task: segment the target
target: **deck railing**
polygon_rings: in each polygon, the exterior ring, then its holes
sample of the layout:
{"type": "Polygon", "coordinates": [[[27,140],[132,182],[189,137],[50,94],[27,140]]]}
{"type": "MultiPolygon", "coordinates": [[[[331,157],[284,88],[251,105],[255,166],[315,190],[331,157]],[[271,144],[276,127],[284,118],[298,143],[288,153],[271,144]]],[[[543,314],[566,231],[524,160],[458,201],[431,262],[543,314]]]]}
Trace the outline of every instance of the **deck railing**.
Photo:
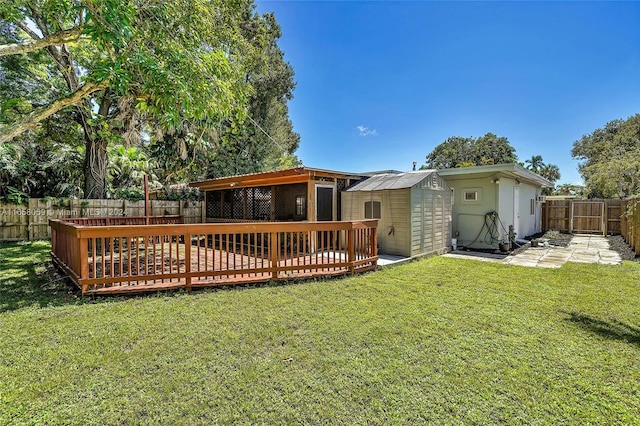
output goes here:
{"type": "MultiPolygon", "coordinates": [[[[60,219],[62,221],[68,223],[86,226],[101,226],[124,225],[146,225],[147,218],[144,216],[114,216],[112,217],[81,217],[60,219]]],[[[149,216],[149,220],[148,224],[152,225],[159,224],[180,224],[184,223],[184,217],[180,215],[169,215],[165,216],[149,216]]]]}
{"type": "Polygon", "coordinates": [[[93,218],[80,224],[67,219],[51,220],[53,261],[82,289],[82,293],[121,293],[235,284],[352,273],[376,268],[377,263],[376,220],[335,222],[268,222],[224,224],[184,224],[116,225],[93,218]]]}

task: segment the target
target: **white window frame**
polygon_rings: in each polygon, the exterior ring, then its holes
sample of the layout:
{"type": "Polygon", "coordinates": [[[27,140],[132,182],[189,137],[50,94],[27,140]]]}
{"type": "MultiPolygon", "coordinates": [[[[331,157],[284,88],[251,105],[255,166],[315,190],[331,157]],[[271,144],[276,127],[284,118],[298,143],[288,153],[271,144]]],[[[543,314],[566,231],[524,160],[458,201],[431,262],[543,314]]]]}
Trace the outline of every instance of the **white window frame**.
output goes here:
{"type": "Polygon", "coordinates": [[[461,189],[461,202],[464,204],[482,204],[482,188],[476,187],[472,188],[465,188],[461,189]],[[466,195],[471,193],[475,194],[473,199],[468,199],[466,195]]]}
{"type": "Polygon", "coordinates": [[[382,211],[381,201],[375,200],[367,200],[365,201],[364,202],[364,218],[367,219],[381,219],[381,215],[382,211]],[[372,203],[377,203],[379,208],[379,217],[374,217],[374,204],[372,203]],[[371,217],[367,217],[367,203],[370,203],[371,209],[370,207],[370,211],[371,217]]]}

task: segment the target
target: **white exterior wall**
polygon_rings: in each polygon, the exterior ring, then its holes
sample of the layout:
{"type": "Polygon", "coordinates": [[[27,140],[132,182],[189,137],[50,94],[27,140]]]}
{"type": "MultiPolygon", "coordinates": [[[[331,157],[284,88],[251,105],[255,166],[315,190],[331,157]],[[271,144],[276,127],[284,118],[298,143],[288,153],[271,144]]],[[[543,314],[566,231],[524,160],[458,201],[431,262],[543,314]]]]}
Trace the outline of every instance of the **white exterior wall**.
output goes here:
{"type": "Polygon", "coordinates": [[[516,207],[514,198],[516,183],[515,179],[511,179],[502,177],[497,185],[498,191],[497,211],[501,222],[504,228],[500,227],[500,239],[504,240],[508,239],[508,230],[510,225],[514,225],[515,221],[514,218],[518,215],[520,202],[518,203],[518,207],[516,207]]]}
{"type": "MultiPolygon", "coordinates": [[[[499,184],[499,190],[498,213],[504,228],[508,230],[509,225],[514,225],[517,221],[516,237],[521,239],[541,231],[541,203],[535,201],[537,196],[541,194],[541,188],[535,186],[529,183],[521,182],[517,184],[516,180],[502,177],[499,184]],[[514,195],[516,192],[516,186],[518,195],[517,206],[514,195]],[[533,214],[531,214],[531,207],[532,199],[534,204],[533,214]]],[[[506,237],[505,233],[501,228],[501,238],[506,237]]]]}
{"type": "Polygon", "coordinates": [[[541,203],[536,201],[536,197],[540,195],[541,189],[530,184],[524,183],[520,183],[520,225],[517,231],[517,238],[523,238],[539,232],[541,231],[541,203]],[[532,204],[533,199],[533,215],[531,210],[532,204]]]}
{"type": "MultiPolygon", "coordinates": [[[[452,221],[453,237],[457,239],[458,246],[465,246],[471,244],[478,235],[483,226],[486,213],[497,211],[497,200],[499,195],[497,190],[498,186],[488,179],[459,179],[448,181],[449,186],[454,189],[454,202],[452,212],[453,216],[452,221]],[[479,200],[474,202],[464,201],[463,196],[465,191],[471,191],[474,190],[479,190],[479,200]]],[[[472,245],[478,248],[484,247],[489,248],[490,246],[482,243],[482,238],[472,245]]]]}

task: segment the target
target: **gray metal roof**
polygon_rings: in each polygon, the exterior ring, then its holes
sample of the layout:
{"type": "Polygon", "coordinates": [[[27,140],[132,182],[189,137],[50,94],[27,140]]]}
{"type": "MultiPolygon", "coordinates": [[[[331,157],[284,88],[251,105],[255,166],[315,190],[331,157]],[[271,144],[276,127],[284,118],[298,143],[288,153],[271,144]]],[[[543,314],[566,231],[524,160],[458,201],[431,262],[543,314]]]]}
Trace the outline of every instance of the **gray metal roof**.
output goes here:
{"type": "Polygon", "coordinates": [[[372,191],[409,188],[419,183],[430,175],[437,171],[432,169],[430,170],[423,170],[400,173],[387,173],[374,175],[369,178],[362,181],[347,189],[347,191],[372,191]]]}

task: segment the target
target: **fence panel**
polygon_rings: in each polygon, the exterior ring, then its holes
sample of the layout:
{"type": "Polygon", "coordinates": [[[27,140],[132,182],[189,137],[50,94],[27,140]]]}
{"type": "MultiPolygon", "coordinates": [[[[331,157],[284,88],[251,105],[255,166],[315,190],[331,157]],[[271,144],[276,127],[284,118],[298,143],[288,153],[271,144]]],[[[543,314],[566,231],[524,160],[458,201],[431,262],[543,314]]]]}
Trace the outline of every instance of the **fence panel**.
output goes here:
{"type": "Polygon", "coordinates": [[[606,230],[607,234],[621,234],[621,226],[622,216],[624,212],[623,207],[623,200],[618,200],[610,199],[606,201],[606,230]]]}
{"type": "MultiPolygon", "coordinates": [[[[49,219],[73,218],[130,217],[145,217],[145,210],[144,201],[133,201],[109,199],[99,199],[99,200],[32,198],[25,204],[0,203],[0,241],[25,241],[51,238],[51,231],[49,225],[49,219]]],[[[167,215],[178,216],[184,216],[184,223],[202,223],[203,201],[182,201],[150,200],[150,215],[155,216],[167,215]]]]}
{"type": "Polygon", "coordinates": [[[27,211],[24,205],[20,205],[11,203],[8,203],[0,205],[0,241],[19,241],[28,239],[29,235],[29,225],[27,211]]]}
{"type": "Polygon", "coordinates": [[[629,200],[622,203],[621,207],[623,214],[621,221],[621,234],[625,239],[626,242],[635,250],[636,254],[640,255],[640,200],[629,200]]]}
{"type": "Polygon", "coordinates": [[[571,216],[570,220],[571,226],[570,232],[589,233],[604,233],[606,232],[604,228],[605,224],[604,214],[605,212],[605,201],[571,201],[571,216]]]}
{"type": "Polygon", "coordinates": [[[544,212],[543,228],[546,230],[556,230],[562,232],[570,232],[570,200],[547,200],[544,204],[543,212],[544,212]]]}
{"type": "Polygon", "coordinates": [[[617,234],[621,234],[626,223],[623,214],[625,209],[623,200],[615,199],[593,200],[548,200],[543,204],[542,226],[544,230],[557,230],[563,232],[617,234]]]}

